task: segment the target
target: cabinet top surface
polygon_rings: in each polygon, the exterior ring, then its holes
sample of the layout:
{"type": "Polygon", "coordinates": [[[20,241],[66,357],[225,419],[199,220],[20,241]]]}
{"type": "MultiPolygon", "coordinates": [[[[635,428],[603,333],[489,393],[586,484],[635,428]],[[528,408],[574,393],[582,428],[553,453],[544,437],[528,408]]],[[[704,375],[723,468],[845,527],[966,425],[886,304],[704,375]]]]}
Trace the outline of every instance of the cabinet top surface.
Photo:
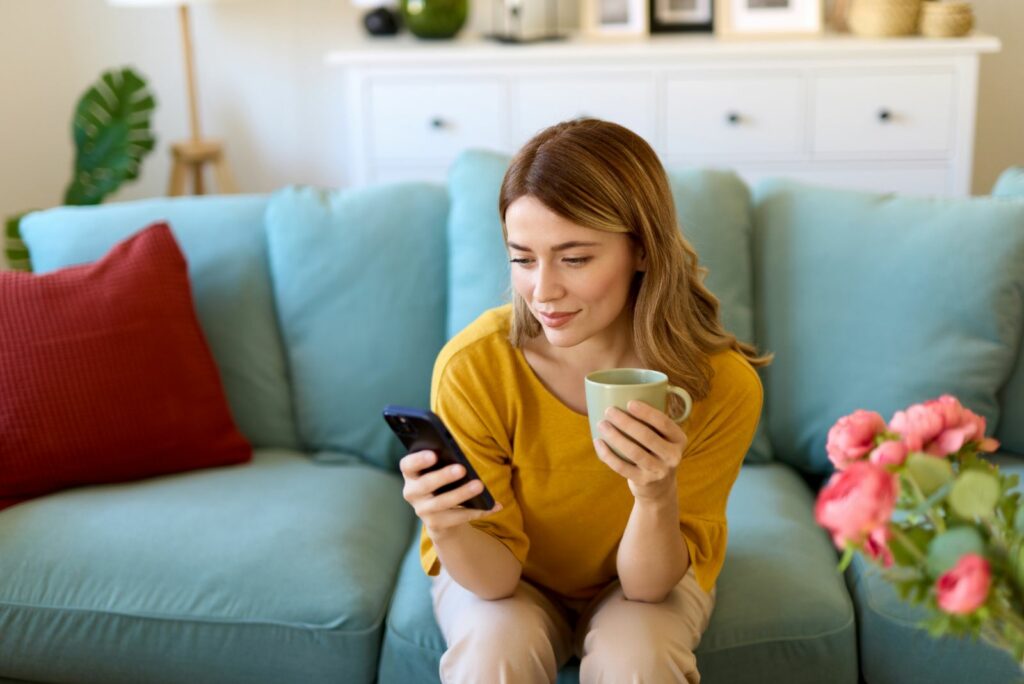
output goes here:
{"type": "Polygon", "coordinates": [[[364,36],[348,42],[343,49],[329,51],[324,58],[328,64],[343,66],[357,65],[380,66],[407,64],[413,60],[418,66],[427,63],[477,63],[482,60],[504,62],[613,58],[621,62],[681,56],[698,57],[759,57],[878,56],[934,56],[999,52],[1001,44],[997,37],[977,32],[961,38],[926,38],[919,36],[892,38],[863,38],[847,34],[826,33],[804,38],[723,38],[708,34],[666,34],[627,38],[592,38],[573,34],[562,40],[513,45],[500,43],[479,35],[463,34],[452,40],[438,41],[420,40],[405,32],[397,36],[385,37],[364,36]]]}

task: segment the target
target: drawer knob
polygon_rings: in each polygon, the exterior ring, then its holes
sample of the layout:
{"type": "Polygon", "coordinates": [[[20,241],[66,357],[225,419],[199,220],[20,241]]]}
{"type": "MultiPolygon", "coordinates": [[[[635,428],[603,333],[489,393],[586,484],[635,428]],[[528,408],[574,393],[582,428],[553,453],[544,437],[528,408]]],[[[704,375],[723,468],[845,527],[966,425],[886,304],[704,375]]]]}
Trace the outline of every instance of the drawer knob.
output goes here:
{"type": "Polygon", "coordinates": [[[877,116],[879,121],[883,123],[888,122],[892,120],[892,112],[889,110],[884,108],[878,112],[877,116]]]}
{"type": "Polygon", "coordinates": [[[440,129],[445,127],[446,123],[441,117],[433,117],[430,121],[430,126],[435,129],[440,129]]]}
{"type": "Polygon", "coordinates": [[[735,112],[728,112],[726,116],[726,120],[729,125],[738,125],[741,121],[741,117],[739,113],[735,112]]]}

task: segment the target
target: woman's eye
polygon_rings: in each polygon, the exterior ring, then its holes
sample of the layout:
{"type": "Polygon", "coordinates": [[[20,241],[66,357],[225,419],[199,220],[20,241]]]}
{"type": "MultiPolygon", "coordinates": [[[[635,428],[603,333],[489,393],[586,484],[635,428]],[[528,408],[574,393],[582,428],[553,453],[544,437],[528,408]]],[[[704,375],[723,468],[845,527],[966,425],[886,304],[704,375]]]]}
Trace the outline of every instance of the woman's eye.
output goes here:
{"type": "MultiPolygon", "coordinates": [[[[581,266],[591,260],[591,257],[580,257],[576,258],[567,258],[563,259],[563,262],[571,266],[581,266]]],[[[513,264],[527,265],[533,262],[533,259],[527,258],[512,258],[508,261],[513,264]]]]}

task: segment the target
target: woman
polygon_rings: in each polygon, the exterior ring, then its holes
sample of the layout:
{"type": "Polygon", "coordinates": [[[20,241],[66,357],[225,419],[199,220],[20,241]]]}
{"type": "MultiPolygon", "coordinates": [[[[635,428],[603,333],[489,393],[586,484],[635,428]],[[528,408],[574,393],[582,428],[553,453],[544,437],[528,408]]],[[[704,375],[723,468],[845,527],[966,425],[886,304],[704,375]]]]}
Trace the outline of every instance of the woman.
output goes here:
{"type": "Polygon", "coordinates": [[[722,329],[717,300],[701,283],[706,272],[679,230],[665,171],[648,143],[622,126],[586,118],[559,124],[540,132],[514,157],[501,186],[499,210],[511,263],[512,303],[487,312],[449,341],[435,362],[431,408],[442,418],[497,502],[492,511],[469,510],[458,505],[482,490],[479,480],[435,497],[434,490],[463,476],[460,467],[419,475],[436,457],[427,450],[401,459],[405,496],[422,522],[421,561],[433,581],[434,610],[448,646],[439,668],[444,682],[554,682],[558,668],[575,653],[581,660],[581,682],[699,682],[693,651],[707,625],[726,548],[726,502],[759,420],[763,392],[754,368],[770,361],[722,329]],[[632,401],[628,412],[612,410],[601,426],[603,439],[591,441],[583,381],[591,371],[616,367],[657,368],[694,398],[693,412],[681,427],[651,405],[632,401]],[[632,465],[612,453],[609,444],[631,459],[632,465]]]}

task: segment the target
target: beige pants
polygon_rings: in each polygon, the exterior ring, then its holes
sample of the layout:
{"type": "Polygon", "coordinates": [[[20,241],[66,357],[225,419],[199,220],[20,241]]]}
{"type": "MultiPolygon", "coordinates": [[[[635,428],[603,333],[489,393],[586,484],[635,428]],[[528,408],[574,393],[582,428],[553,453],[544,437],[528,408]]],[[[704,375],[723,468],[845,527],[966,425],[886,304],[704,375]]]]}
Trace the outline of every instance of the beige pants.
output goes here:
{"type": "Polygon", "coordinates": [[[700,683],[694,652],[707,625],[714,606],[716,590],[707,595],[697,584],[692,567],[663,603],[653,604],[625,600],[617,580],[590,601],[559,600],[554,594],[524,580],[510,598],[493,601],[480,599],[453,580],[444,570],[433,581],[431,590],[436,618],[449,648],[441,658],[440,675],[444,683],[530,684],[556,681],[557,671],[574,654],[581,659],[580,684],[614,683],[621,684],[700,683]]]}

